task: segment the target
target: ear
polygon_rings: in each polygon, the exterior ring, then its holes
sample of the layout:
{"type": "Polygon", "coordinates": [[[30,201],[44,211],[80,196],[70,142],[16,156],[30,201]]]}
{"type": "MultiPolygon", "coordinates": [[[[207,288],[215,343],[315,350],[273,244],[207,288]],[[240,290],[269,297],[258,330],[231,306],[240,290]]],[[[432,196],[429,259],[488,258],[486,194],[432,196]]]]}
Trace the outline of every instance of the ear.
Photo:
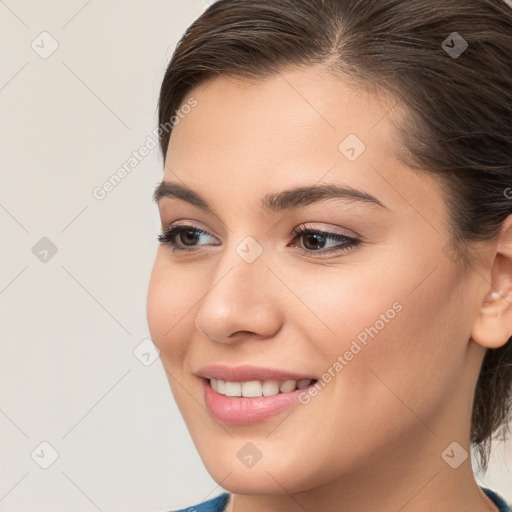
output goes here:
{"type": "Polygon", "coordinates": [[[478,314],[474,322],[471,336],[474,341],[487,348],[494,349],[505,345],[512,333],[512,214],[504,222],[497,238],[497,245],[493,244],[494,249],[491,254],[491,282],[488,286],[487,293],[479,309],[478,314]]]}

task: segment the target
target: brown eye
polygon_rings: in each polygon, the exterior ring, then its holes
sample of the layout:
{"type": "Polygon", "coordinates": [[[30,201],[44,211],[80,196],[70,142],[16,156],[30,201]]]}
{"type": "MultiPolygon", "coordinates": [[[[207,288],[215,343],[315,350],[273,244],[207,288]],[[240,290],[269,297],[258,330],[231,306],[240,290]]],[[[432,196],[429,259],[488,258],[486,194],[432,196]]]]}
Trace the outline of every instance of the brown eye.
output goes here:
{"type": "MultiPolygon", "coordinates": [[[[160,243],[171,246],[173,252],[188,251],[194,251],[206,244],[202,244],[196,245],[202,236],[209,236],[213,238],[213,236],[201,229],[190,226],[177,225],[173,226],[171,225],[159,235],[157,238],[160,243]]],[[[220,244],[212,244],[216,246],[220,244]]]]}
{"type": "Polygon", "coordinates": [[[310,255],[320,255],[346,252],[360,244],[360,240],[340,234],[308,229],[303,227],[297,227],[292,234],[292,240],[303,240],[302,246],[298,249],[305,254],[310,255]],[[339,242],[333,247],[325,249],[325,247],[328,242],[329,241],[339,242]]]}

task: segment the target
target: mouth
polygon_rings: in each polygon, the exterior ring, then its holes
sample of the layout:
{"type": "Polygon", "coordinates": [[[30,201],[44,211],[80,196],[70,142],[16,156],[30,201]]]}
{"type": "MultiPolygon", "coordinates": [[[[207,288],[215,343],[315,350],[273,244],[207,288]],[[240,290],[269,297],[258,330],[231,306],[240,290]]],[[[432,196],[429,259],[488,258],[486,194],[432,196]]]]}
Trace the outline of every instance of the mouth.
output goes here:
{"type": "Polygon", "coordinates": [[[301,394],[307,394],[310,388],[314,386],[318,381],[317,379],[307,379],[278,381],[274,380],[256,381],[226,381],[218,379],[198,377],[203,389],[203,396],[206,407],[209,412],[217,421],[227,424],[243,425],[247,426],[267,420],[289,408],[304,403],[300,401],[301,394]]]}

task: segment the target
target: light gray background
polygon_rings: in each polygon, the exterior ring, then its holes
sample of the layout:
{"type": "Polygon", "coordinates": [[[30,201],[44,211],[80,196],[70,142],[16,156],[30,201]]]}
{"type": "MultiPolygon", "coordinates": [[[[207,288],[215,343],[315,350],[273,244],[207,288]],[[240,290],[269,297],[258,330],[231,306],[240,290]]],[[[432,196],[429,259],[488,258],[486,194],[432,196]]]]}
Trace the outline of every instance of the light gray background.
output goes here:
{"type": "MultiPolygon", "coordinates": [[[[54,1],[0,0],[0,158],[0,251],[0,512],[68,511],[156,512],[193,505],[222,491],[204,469],[173,400],[160,360],[146,367],[133,353],[149,334],[146,318],[146,292],[160,228],[156,206],[151,201],[152,190],[162,177],[162,162],[156,146],[104,200],[95,199],[91,191],[102,184],[140,148],[157,125],[156,112],[157,96],[165,67],[181,34],[207,6],[206,0],[154,0],[150,1],[90,0],[54,1]],[[57,253],[43,263],[31,250],[45,236],[57,247],[57,253]],[[45,60],[30,46],[34,40],[40,52],[49,50],[51,42],[42,32],[47,31],[60,46],[45,60]],[[39,466],[51,461],[52,448],[40,444],[47,441],[59,456],[46,470],[39,466]]],[[[488,473],[478,480],[512,500],[512,448],[497,447],[488,473]]]]}

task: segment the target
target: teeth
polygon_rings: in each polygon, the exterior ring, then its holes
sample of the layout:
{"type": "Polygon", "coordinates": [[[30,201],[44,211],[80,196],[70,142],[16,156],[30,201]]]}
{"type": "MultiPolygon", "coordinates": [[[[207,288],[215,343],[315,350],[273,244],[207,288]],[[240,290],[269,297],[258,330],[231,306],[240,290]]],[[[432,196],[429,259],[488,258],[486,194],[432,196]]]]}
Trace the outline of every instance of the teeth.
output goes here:
{"type": "Polygon", "coordinates": [[[297,382],[293,380],[288,380],[281,384],[279,388],[281,392],[285,393],[286,392],[290,392],[295,390],[297,382]]]}
{"type": "Polygon", "coordinates": [[[230,382],[226,381],[225,384],[225,393],[223,393],[227,396],[241,396],[242,394],[242,387],[240,382],[230,382]]]}
{"type": "Polygon", "coordinates": [[[256,397],[261,396],[262,390],[262,386],[259,381],[250,381],[246,382],[243,382],[241,386],[241,395],[245,397],[256,397]]]}
{"type": "Polygon", "coordinates": [[[308,386],[309,386],[312,381],[313,380],[307,379],[303,380],[299,380],[297,383],[297,385],[298,389],[302,389],[308,386]]]}
{"type": "Polygon", "coordinates": [[[237,382],[233,382],[216,379],[209,379],[211,387],[217,392],[226,396],[243,397],[273,396],[279,393],[285,393],[294,391],[297,389],[302,389],[310,385],[314,381],[310,379],[305,379],[297,381],[293,380],[289,380],[282,382],[275,380],[237,382]]]}
{"type": "Polygon", "coordinates": [[[279,382],[275,380],[269,380],[267,381],[263,381],[262,388],[262,392],[263,396],[273,396],[278,394],[280,390],[279,389],[279,382]]]}

